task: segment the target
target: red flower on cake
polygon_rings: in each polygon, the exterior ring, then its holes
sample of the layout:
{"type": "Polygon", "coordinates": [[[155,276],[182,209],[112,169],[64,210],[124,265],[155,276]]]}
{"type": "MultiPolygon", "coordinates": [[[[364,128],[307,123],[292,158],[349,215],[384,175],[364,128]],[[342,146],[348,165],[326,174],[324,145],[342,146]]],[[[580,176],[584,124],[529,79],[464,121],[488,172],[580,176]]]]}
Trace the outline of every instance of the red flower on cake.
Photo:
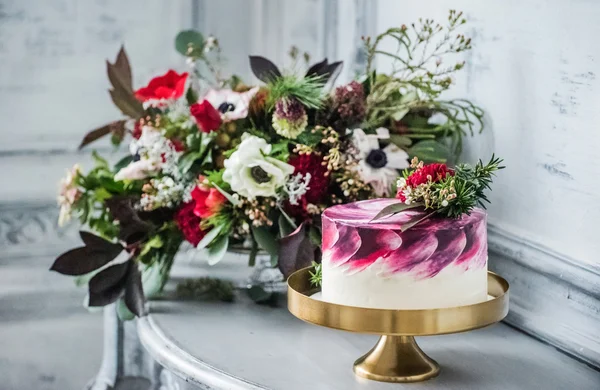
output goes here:
{"type": "Polygon", "coordinates": [[[437,163],[433,163],[424,166],[416,170],[410,175],[407,177],[406,181],[407,185],[414,188],[421,184],[427,183],[430,180],[435,183],[444,179],[448,175],[454,176],[454,171],[448,168],[445,164],[437,163]]]}
{"type": "Polygon", "coordinates": [[[207,133],[218,129],[222,122],[221,116],[219,112],[212,105],[209,101],[205,100],[199,103],[195,103],[190,106],[190,113],[195,119],[199,127],[202,132],[207,133]]]}
{"type": "Polygon", "coordinates": [[[307,218],[308,214],[306,209],[308,204],[320,204],[327,193],[329,185],[329,178],[327,175],[327,168],[322,164],[323,160],[322,157],[314,153],[309,154],[304,154],[293,157],[287,162],[295,168],[293,175],[300,174],[304,176],[309,172],[311,176],[308,186],[309,186],[307,191],[299,200],[297,205],[293,205],[288,203],[286,208],[289,214],[295,217],[302,218],[307,218]]]}
{"type": "Polygon", "coordinates": [[[195,202],[191,201],[182,205],[175,215],[175,220],[179,229],[182,233],[185,239],[196,247],[198,244],[206,234],[206,231],[202,230],[200,227],[201,218],[194,214],[194,210],[196,206],[195,202]]]}
{"type": "Polygon", "coordinates": [[[405,181],[405,185],[399,186],[396,198],[403,202],[407,201],[406,200],[405,190],[406,192],[407,188],[415,188],[430,181],[434,183],[445,179],[448,175],[452,176],[454,175],[454,171],[446,166],[446,164],[436,163],[432,163],[417,169],[408,176],[405,181]]]}
{"type": "Polygon", "coordinates": [[[179,74],[173,70],[169,70],[168,72],[161,76],[153,78],[146,87],[143,87],[134,92],[137,99],[143,102],[154,100],[177,99],[183,96],[185,85],[188,75],[188,73],[179,74]]]}
{"type": "Polygon", "coordinates": [[[206,188],[202,186],[196,186],[191,194],[195,204],[194,213],[197,216],[204,219],[212,216],[218,212],[226,201],[226,197],[215,188],[206,188]]]}

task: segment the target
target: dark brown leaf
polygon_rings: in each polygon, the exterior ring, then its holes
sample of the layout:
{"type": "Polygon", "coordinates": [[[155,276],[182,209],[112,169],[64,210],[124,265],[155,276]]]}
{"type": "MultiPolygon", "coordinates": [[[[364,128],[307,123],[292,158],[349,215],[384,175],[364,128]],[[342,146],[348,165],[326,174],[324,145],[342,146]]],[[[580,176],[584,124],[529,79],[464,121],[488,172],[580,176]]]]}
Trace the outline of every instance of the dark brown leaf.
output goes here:
{"type": "Polygon", "coordinates": [[[101,271],[90,280],[89,285],[89,293],[101,293],[113,289],[119,285],[124,285],[128,270],[132,262],[127,260],[126,262],[113,265],[101,271]]]}
{"type": "Polygon", "coordinates": [[[123,81],[129,88],[129,89],[133,90],[132,77],[132,73],[128,57],[125,51],[124,46],[121,46],[115,62],[114,66],[118,71],[121,76],[123,81]]]}
{"type": "Polygon", "coordinates": [[[114,103],[124,115],[128,116],[134,119],[137,119],[145,115],[145,111],[142,105],[135,97],[132,92],[122,89],[110,89],[109,92],[114,103]]]}
{"type": "Polygon", "coordinates": [[[127,277],[127,282],[126,284],[124,301],[128,309],[137,316],[140,317],[146,315],[145,300],[140,272],[137,264],[133,263],[130,268],[127,277]]]}
{"type": "Polygon", "coordinates": [[[122,245],[117,243],[113,243],[100,237],[88,232],[80,231],[80,236],[85,245],[92,250],[96,250],[105,251],[113,255],[115,259],[117,256],[123,249],[122,245]]]}
{"type": "Polygon", "coordinates": [[[49,269],[65,275],[77,276],[87,274],[100,268],[118,256],[122,249],[121,247],[118,252],[115,250],[109,250],[93,249],[89,247],[80,247],[68,251],[60,255],[49,269]]]}
{"type": "Polygon", "coordinates": [[[85,146],[109,134],[117,134],[124,137],[125,131],[125,120],[118,120],[120,121],[115,121],[93,130],[87,133],[78,148],[81,149],[85,146]]]}
{"type": "MultiPolygon", "coordinates": [[[[125,286],[127,278],[122,278],[120,282],[105,290],[98,292],[89,291],[88,296],[89,294],[88,306],[93,307],[101,307],[115,302],[123,293],[125,286]]],[[[94,278],[98,277],[97,274],[94,278]]]]}
{"type": "Polygon", "coordinates": [[[317,75],[319,75],[320,70],[325,66],[327,66],[328,62],[327,58],[326,57],[323,61],[316,63],[311,66],[310,66],[305,75],[305,77],[317,75]]]}
{"type": "Polygon", "coordinates": [[[320,251],[319,247],[313,244],[309,236],[307,223],[302,223],[296,230],[289,235],[280,239],[278,267],[284,276],[286,278],[297,270],[308,266],[314,261],[320,261],[320,251]]]}
{"type": "Polygon", "coordinates": [[[266,83],[272,82],[277,78],[281,77],[282,75],[276,65],[269,60],[263,57],[259,56],[249,56],[250,60],[250,65],[253,72],[256,77],[260,80],[266,83]]]}
{"type": "Polygon", "coordinates": [[[306,73],[306,77],[311,76],[319,76],[323,78],[323,83],[327,83],[331,78],[335,79],[341,70],[342,61],[340,61],[329,64],[325,58],[324,60],[311,66],[306,73]]]}
{"type": "Polygon", "coordinates": [[[119,221],[120,226],[119,239],[126,242],[128,245],[142,240],[153,229],[153,225],[141,219],[134,207],[135,199],[131,197],[116,196],[105,200],[105,203],[108,208],[111,215],[115,220],[119,221]]]}

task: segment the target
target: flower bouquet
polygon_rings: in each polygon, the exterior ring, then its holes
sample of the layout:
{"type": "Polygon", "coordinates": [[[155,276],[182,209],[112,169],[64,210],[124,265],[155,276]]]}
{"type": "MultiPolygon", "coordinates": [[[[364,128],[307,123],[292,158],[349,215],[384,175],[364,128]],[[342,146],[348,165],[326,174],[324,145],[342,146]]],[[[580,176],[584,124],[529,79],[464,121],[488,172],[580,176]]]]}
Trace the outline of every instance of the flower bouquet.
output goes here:
{"type": "Polygon", "coordinates": [[[181,73],[171,70],[135,90],[127,55],[122,47],[114,63],[107,62],[111,98],[125,117],[87,133],[80,148],[108,135],[116,146],[128,142],[128,154],[114,166],[94,152],[95,166],[85,174],[77,165],[62,182],[59,198],[61,225],[74,216],[94,233],[80,232],[84,245],[58,256],[51,270],[78,277],[89,286],[89,306],[103,306],[120,299],[121,306],[138,316],[144,314],[144,296],[158,293],[164,285],[176,253],[186,241],[212,265],[218,263],[230,248],[241,247],[248,249],[250,266],[260,250],[265,251],[284,276],[320,258],[320,214],[327,206],[396,194],[399,171],[409,167],[413,156],[427,162],[454,163],[461,150],[463,137],[482,129],[482,110],[467,100],[443,100],[439,96],[452,85],[452,75],[463,67],[464,62],[446,64],[447,57],[471,48],[469,39],[456,32],[465,21],[460,13],[451,11],[445,26],[430,20],[390,29],[373,39],[364,39],[367,62],[365,72],[354,81],[335,87],[334,82],[343,64],[324,60],[308,66],[309,56],[294,48],[289,52],[294,64],[286,72],[264,57],[250,56],[250,68],[260,83],[249,85],[236,76],[223,77],[219,64],[220,48],[217,39],[186,30],[176,37],[176,49],[186,57],[191,71],[181,73]],[[389,74],[378,73],[373,63],[378,56],[393,60],[389,74]],[[398,48],[391,53],[383,49],[384,42],[393,42],[398,48]]]}

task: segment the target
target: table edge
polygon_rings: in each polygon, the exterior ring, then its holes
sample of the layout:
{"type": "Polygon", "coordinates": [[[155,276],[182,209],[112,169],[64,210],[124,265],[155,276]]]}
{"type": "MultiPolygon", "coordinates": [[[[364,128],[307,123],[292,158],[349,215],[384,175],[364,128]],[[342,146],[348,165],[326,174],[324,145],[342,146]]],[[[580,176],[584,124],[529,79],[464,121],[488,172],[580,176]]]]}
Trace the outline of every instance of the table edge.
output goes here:
{"type": "Polygon", "coordinates": [[[155,322],[150,314],[137,320],[137,329],[139,338],[142,345],[154,360],[166,369],[187,382],[195,384],[213,387],[217,389],[242,390],[269,390],[268,388],[228,373],[213,366],[193,356],[181,348],[161,330],[160,326],[155,322]]]}

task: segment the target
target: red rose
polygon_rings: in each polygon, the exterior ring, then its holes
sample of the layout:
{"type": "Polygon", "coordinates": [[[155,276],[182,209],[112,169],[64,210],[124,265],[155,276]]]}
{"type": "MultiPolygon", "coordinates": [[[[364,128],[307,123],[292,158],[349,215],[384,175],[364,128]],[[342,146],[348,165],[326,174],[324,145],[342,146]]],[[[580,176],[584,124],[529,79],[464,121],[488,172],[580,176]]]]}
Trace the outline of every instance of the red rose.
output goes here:
{"type": "Polygon", "coordinates": [[[150,100],[177,99],[183,96],[185,85],[188,75],[188,73],[179,74],[173,70],[169,70],[166,74],[153,78],[146,87],[141,88],[134,92],[137,99],[143,102],[150,100]]]}
{"type": "Polygon", "coordinates": [[[436,163],[432,163],[416,170],[407,177],[406,182],[408,186],[414,188],[421,184],[427,183],[430,176],[432,182],[437,182],[443,180],[448,175],[454,176],[454,171],[450,169],[444,164],[436,163]]]}
{"type": "Polygon", "coordinates": [[[175,220],[179,229],[182,233],[185,239],[196,247],[198,244],[206,234],[206,231],[202,230],[200,227],[201,218],[194,214],[195,203],[193,202],[184,203],[176,213],[175,216],[175,220]]]}
{"type": "Polygon", "coordinates": [[[212,131],[217,130],[220,126],[222,122],[221,116],[219,112],[213,107],[209,101],[203,100],[202,102],[194,104],[190,106],[190,114],[194,117],[202,132],[208,133],[212,131]]]}
{"type": "Polygon", "coordinates": [[[226,198],[215,188],[210,188],[208,189],[200,186],[196,186],[191,194],[195,203],[194,214],[201,218],[208,218],[218,212],[226,201],[226,198]]]}

